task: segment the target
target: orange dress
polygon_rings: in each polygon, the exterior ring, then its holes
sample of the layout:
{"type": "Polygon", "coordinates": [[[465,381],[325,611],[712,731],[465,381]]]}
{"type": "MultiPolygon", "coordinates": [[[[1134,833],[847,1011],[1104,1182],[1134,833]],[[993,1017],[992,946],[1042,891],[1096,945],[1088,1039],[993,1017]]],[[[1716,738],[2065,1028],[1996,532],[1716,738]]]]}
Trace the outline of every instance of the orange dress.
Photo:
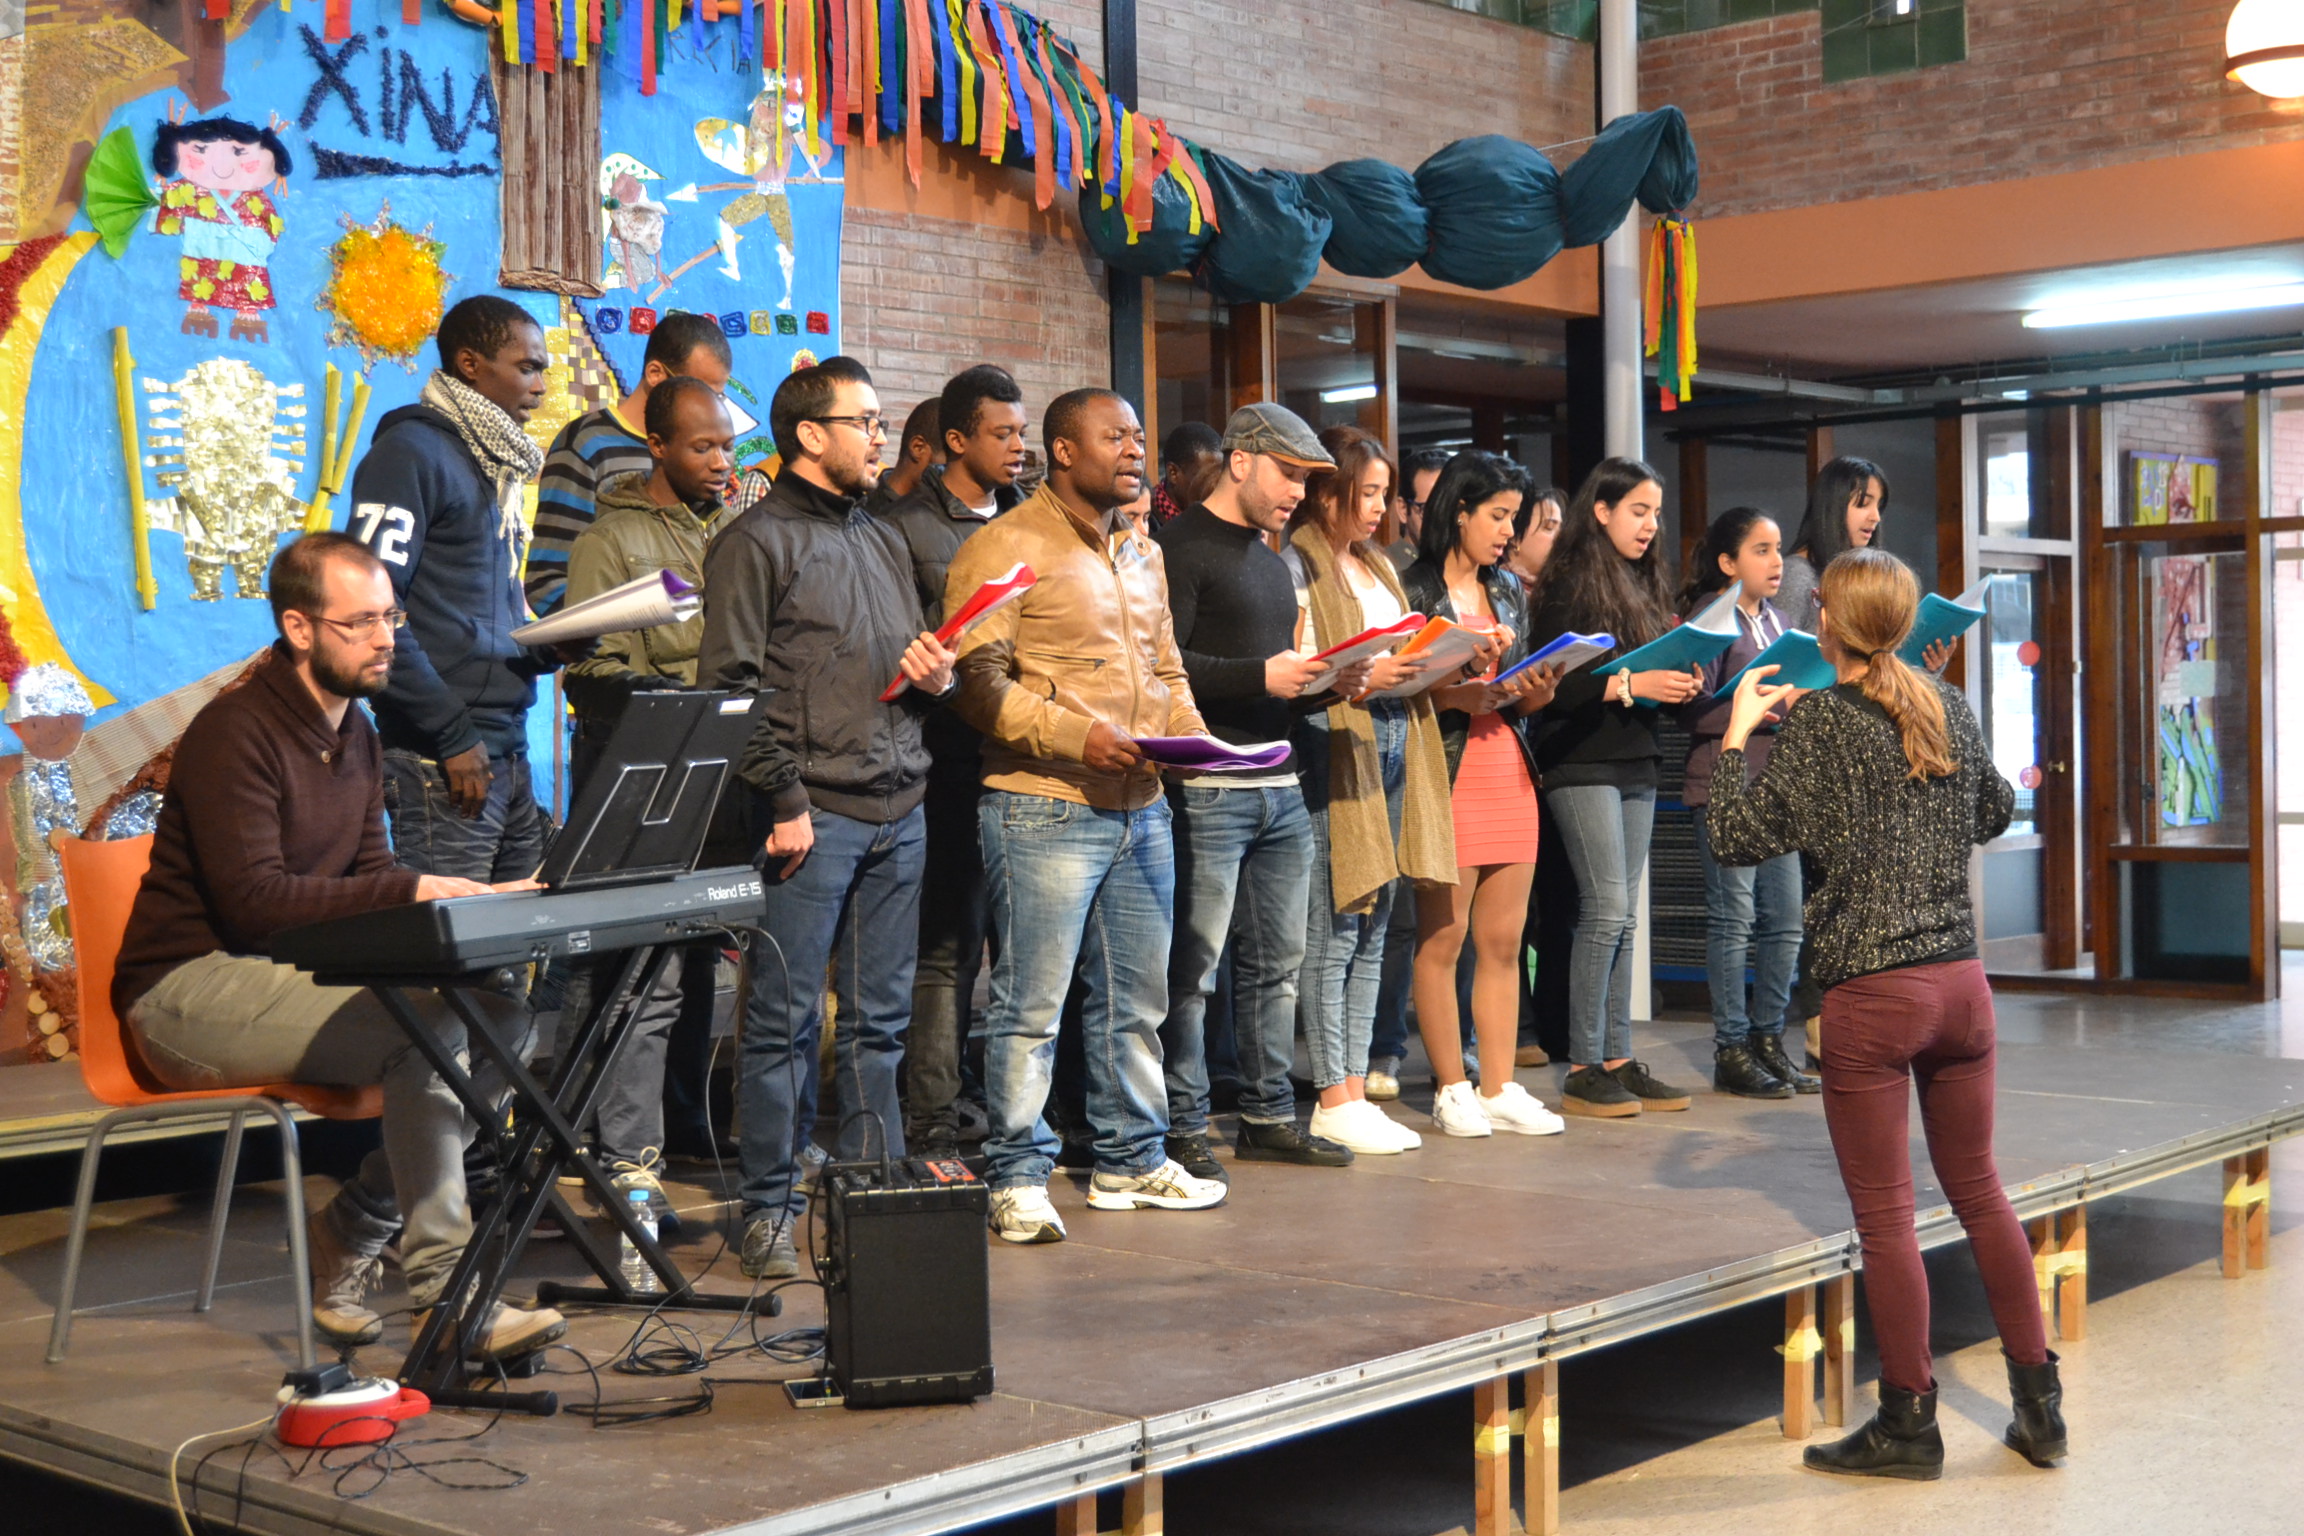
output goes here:
{"type": "MultiPolygon", "coordinates": [[[[1500,711],[1474,714],[1450,796],[1457,864],[1460,868],[1534,863],[1538,857],[1539,815],[1536,790],[1516,731],[1500,711]]],[[[1486,628],[1487,622],[1468,617],[1467,627],[1486,628]]]]}

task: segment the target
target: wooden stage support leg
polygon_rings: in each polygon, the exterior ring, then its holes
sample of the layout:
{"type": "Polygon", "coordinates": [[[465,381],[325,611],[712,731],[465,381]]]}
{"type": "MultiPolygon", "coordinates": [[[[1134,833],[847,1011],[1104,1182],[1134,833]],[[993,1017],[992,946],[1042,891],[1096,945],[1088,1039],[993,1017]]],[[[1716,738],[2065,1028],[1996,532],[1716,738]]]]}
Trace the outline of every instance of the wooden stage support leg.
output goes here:
{"type": "Polygon", "coordinates": [[[1784,1396],[1783,1433],[1787,1439],[1805,1440],[1814,1432],[1815,1402],[1814,1381],[1816,1356],[1822,1351],[1816,1324],[1816,1286],[1804,1286],[1785,1295],[1785,1343],[1778,1349],[1784,1360],[1784,1396]]]}
{"type": "Polygon", "coordinates": [[[1474,1536],[1508,1536],[1512,1529],[1510,1440],[1512,1431],[1508,1375],[1475,1384],[1475,1503],[1474,1536]]]}
{"type": "Polygon", "coordinates": [[[2056,1231],[2059,1270],[2057,1292],[2059,1338],[2078,1343],[2086,1338],[2088,1285],[2087,1214],[2085,1205],[2058,1214],[2056,1231]]]}
{"type": "Polygon", "coordinates": [[[1098,1536],[1097,1496],[1091,1491],[1058,1504],[1055,1511],[1056,1536],[1098,1536]]]}
{"type": "Polygon", "coordinates": [[[1854,1392],[1855,1348],[1855,1277],[1848,1273],[1822,1283],[1822,1332],[1824,1371],[1823,1422],[1832,1427],[1846,1427],[1854,1392]]]}
{"type": "Polygon", "coordinates": [[[1123,1513],[1121,1536],[1162,1536],[1165,1530],[1164,1519],[1162,1473],[1148,1473],[1125,1487],[1123,1494],[1123,1513]]]}
{"type": "Polygon", "coordinates": [[[2259,1148],[2226,1160],[2223,1165],[2223,1274],[2228,1279],[2237,1279],[2249,1268],[2263,1268],[2268,1264],[2269,1210],[2269,1148],[2259,1148]]]}
{"type": "Polygon", "coordinates": [[[1548,1360],[1524,1373],[1525,1422],[1524,1473],[1525,1529],[1528,1536],[1557,1536],[1559,1529],[1559,1472],[1558,1361],[1548,1360]]]}
{"type": "Polygon", "coordinates": [[[2044,1321],[2050,1333],[2066,1341],[2080,1341],[2086,1336],[2087,1274],[2087,1219],[2084,1205],[2044,1216],[2026,1224],[2033,1249],[2037,1284],[2044,1321]]]}

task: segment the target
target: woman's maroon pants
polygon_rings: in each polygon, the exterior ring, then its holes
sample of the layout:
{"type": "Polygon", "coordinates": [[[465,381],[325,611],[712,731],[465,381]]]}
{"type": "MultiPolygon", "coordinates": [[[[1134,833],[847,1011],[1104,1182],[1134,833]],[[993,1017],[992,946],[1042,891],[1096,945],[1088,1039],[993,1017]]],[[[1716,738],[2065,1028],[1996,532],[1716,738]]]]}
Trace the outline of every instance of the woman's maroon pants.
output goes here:
{"type": "Polygon", "coordinates": [[[1843,982],[1824,993],[1822,1019],[1824,1104],[1827,1123],[1861,1241],[1867,1301],[1880,1352],[1883,1384],[1916,1393],[1933,1390],[1928,1286],[1914,1227],[1915,1201],[1909,1155],[1909,1082],[1917,1086],[1923,1125],[1937,1178],[1970,1241],[2004,1349],[2021,1365],[2045,1362],[2047,1347],[2030,1246],[1999,1180],[1992,1152],[1996,1040],[1993,1000],[1980,961],[1967,960],[1886,971],[1843,982]]]}

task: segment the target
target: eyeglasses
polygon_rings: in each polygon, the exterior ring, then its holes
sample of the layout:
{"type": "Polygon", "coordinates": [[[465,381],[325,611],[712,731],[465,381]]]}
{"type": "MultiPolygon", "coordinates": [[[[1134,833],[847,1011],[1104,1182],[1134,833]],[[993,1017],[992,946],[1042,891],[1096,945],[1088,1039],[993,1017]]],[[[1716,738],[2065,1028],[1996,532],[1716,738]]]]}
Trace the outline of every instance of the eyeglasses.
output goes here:
{"type": "Polygon", "coordinates": [[[1426,503],[1421,500],[1402,498],[1402,505],[1407,516],[1420,517],[1425,509],[1426,503]]]}
{"type": "Polygon", "coordinates": [[[875,412],[844,416],[827,416],[808,419],[819,424],[849,424],[857,426],[861,432],[869,438],[885,436],[887,430],[886,417],[881,413],[875,412]]]}
{"type": "Polygon", "coordinates": [[[380,613],[359,614],[346,619],[338,619],[307,612],[303,615],[314,622],[325,624],[336,630],[350,640],[358,641],[377,632],[379,628],[395,634],[406,629],[408,616],[405,610],[396,608],[380,613]]]}

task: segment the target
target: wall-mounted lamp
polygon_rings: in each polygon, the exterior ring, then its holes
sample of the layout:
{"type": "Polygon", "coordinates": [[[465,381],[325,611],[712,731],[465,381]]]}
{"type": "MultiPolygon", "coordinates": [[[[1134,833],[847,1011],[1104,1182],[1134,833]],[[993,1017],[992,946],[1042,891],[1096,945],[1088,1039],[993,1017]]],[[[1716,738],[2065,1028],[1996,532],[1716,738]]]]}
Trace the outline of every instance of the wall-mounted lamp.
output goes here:
{"type": "Polygon", "coordinates": [[[2228,21],[2226,39],[2228,77],[2271,99],[2304,98],[2304,0],[2239,0],[2228,21]]]}

